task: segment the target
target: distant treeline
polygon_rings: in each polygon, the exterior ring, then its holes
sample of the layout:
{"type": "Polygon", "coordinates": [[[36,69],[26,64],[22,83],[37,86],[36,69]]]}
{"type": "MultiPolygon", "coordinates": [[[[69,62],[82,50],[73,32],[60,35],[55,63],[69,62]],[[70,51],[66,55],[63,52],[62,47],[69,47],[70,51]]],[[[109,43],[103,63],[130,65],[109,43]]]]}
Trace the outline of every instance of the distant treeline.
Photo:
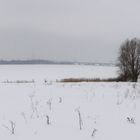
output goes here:
{"type": "Polygon", "coordinates": [[[104,66],[102,65],[107,66],[115,66],[115,64],[111,63],[99,63],[85,62],[76,62],[62,61],[57,61],[45,60],[37,59],[35,60],[0,60],[0,65],[8,65],[6,64],[10,65],[14,64],[19,65],[29,64],[33,65],[38,64],[62,64],[67,65],[65,64],[70,65],[76,65],[74,64],[83,65],[99,65],[104,66]]]}
{"type": "Polygon", "coordinates": [[[71,62],[59,62],[47,60],[0,60],[0,64],[2,65],[7,64],[74,64],[71,62]]]}
{"type": "Polygon", "coordinates": [[[117,82],[120,80],[117,78],[109,78],[105,79],[95,78],[66,78],[68,79],[63,79],[59,81],[56,82],[60,82],[65,83],[74,82],[117,82]]]}

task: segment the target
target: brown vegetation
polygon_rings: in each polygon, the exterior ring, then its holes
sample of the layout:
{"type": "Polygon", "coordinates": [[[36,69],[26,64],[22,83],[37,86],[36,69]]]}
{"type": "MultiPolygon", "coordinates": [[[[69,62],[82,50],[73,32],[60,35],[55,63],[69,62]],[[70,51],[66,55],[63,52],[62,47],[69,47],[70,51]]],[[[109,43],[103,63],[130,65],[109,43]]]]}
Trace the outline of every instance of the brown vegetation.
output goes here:
{"type": "Polygon", "coordinates": [[[106,79],[94,78],[88,78],[90,79],[86,78],[66,78],[68,79],[63,79],[58,82],[118,82],[118,78],[110,78],[106,79]]]}

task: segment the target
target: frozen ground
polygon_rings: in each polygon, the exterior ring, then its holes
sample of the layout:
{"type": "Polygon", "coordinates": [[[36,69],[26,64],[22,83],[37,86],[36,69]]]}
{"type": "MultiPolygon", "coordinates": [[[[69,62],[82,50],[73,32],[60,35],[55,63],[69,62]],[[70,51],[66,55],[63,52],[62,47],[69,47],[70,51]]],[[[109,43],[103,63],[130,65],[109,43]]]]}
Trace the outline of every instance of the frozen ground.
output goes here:
{"type": "Polygon", "coordinates": [[[47,140],[45,139],[54,140],[93,140],[91,139],[100,140],[140,140],[140,134],[139,132],[140,128],[140,84],[130,83],[56,83],[55,79],[67,77],[67,73],[68,71],[68,77],[72,77],[72,72],[74,76],[87,76],[87,77],[98,76],[100,69],[102,69],[101,76],[109,77],[115,76],[115,72],[114,68],[100,67],[96,67],[97,74],[95,74],[94,67],[76,66],[55,66],[0,66],[0,81],[1,79],[0,88],[0,140],[47,140]],[[37,82],[33,83],[3,83],[3,80],[30,80],[33,78],[37,82]],[[55,80],[52,82],[44,83],[44,79],[55,80]],[[85,72],[90,71],[89,75],[85,72]],[[91,73],[92,69],[94,74],[91,73]],[[77,75],[76,72],[80,72],[77,75]]]}

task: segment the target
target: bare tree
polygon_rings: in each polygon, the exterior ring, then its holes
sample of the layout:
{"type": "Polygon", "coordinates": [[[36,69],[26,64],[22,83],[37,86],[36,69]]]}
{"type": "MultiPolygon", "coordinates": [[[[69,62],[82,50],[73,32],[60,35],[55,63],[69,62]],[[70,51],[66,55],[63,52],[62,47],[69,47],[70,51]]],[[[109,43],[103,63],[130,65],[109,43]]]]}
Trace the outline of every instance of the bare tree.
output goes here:
{"type": "Polygon", "coordinates": [[[134,38],[130,40],[127,40],[122,44],[120,48],[118,60],[119,60],[119,70],[120,68],[119,72],[120,76],[119,75],[119,80],[126,81],[138,82],[136,81],[138,80],[140,73],[140,39],[134,38]]]}

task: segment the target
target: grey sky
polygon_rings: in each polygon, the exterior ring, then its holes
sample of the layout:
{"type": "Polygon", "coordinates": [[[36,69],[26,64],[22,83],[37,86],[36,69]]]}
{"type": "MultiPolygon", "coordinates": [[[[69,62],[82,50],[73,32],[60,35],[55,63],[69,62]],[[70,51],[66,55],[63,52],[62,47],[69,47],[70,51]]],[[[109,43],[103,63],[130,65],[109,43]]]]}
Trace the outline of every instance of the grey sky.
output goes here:
{"type": "Polygon", "coordinates": [[[120,46],[121,42],[128,38],[140,37],[140,1],[138,0],[0,0],[0,59],[36,59],[65,60],[75,61],[104,62],[111,62],[116,60],[119,46],[120,46]]]}

